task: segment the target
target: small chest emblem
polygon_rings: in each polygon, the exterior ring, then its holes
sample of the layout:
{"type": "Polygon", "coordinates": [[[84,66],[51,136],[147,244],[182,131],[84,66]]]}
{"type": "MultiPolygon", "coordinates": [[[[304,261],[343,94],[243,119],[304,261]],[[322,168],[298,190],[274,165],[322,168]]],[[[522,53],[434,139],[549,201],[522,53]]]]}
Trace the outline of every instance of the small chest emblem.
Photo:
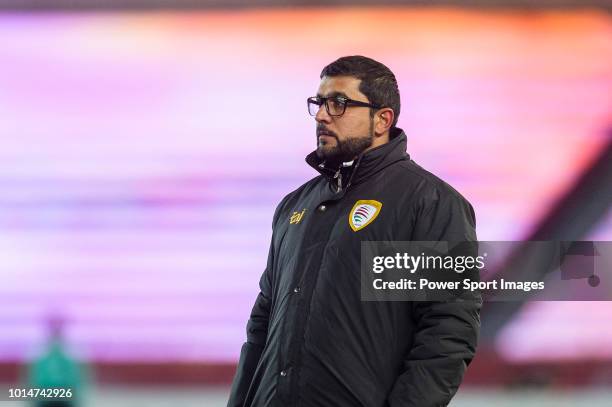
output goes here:
{"type": "Polygon", "coordinates": [[[300,212],[294,211],[290,218],[290,224],[296,224],[300,223],[306,211],[306,209],[304,209],[300,212]]]}
{"type": "Polygon", "coordinates": [[[362,229],[374,221],[381,211],[382,203],[375,200],[357,200],[349,214],[349,224],[352,230],[356,232],[362,229]]]}

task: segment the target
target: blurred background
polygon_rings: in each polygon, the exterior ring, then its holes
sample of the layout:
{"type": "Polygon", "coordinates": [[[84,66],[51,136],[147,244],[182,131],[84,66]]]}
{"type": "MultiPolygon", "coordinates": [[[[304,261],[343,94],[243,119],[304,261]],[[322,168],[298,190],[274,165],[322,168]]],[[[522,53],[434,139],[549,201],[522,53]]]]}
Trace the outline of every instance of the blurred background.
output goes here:
{"type": "MultiPolygon", "coordinates": [[[[303,159],[316,145],[314,120],[308,115],[305,100],[316,93],[321,68],[342,55],[363,54],[385,63],[398,77],[403,107],[398,125],[408,134],[408,151],[416,162],[449,182],[475,206],[480,240],[612,240],[612,131],[612,3],[608,1],[340,1],[315,2],[270,0],[194,1],[1,0],[0,13],[0,390],[28,383],[73,386],[82,394],[81,406],[224,406],[267,254],[274,208],[283,196],[316,175],[303,159]]],[[[485,304],[480,349],[452,406],[605,406],[612,396],[612,302],[553,302],[529,301],[522,304],[485,304]]],[[[0,405],[22,405],[0,400],[0,405]]]]}

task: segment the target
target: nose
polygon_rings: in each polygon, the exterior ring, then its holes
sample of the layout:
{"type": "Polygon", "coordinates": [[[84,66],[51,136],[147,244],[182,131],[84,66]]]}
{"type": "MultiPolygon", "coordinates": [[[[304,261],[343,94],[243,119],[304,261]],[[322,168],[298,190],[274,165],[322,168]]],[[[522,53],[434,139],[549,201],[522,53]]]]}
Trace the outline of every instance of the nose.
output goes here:
{"type": "Polygon", "coordinates": [[[324,103],[319,108],[316,115],[315,116],[315,120],[320,123],[322,122],[324,123],[328,123],[331,121],[331,117],[327,112],[327,110],[324,103]]]}

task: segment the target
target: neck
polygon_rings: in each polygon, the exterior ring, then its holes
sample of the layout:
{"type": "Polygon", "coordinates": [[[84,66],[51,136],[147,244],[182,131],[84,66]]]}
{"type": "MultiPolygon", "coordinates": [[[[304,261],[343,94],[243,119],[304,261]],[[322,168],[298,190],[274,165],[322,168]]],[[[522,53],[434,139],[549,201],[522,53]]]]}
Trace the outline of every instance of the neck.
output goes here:
{"type": "Polygon", "coordinates": [[[374,135],[374,138],[371,146],[364,150],[364,153],[375,148],[388,143],[390,140],[389,130],[387,130],[387,131],[379,135],[374,135]]]}

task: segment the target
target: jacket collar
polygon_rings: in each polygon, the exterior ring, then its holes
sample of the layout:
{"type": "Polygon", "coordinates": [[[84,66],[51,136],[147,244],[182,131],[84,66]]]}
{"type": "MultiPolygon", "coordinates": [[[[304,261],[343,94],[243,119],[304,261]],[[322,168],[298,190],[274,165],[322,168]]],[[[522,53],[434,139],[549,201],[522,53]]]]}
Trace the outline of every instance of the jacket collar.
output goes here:
{"type": "Polygon", "coordinates": [[[407,138],[403,130],[399,128],[393,128],[390,133],[390,141],[387,143],[359,155],[351,164],[345,163],[343,167],[330,168],[325,166],[325,162],[318,157],[315,150],[306,157],[306,162],[321,174],[328,178],[330,182],[338,178],[339,170],[343,173],[347,173],[349,181],[346,186],[358,184],[384,168],[396,162],[410,158],[406,152],[407,138]]]}

